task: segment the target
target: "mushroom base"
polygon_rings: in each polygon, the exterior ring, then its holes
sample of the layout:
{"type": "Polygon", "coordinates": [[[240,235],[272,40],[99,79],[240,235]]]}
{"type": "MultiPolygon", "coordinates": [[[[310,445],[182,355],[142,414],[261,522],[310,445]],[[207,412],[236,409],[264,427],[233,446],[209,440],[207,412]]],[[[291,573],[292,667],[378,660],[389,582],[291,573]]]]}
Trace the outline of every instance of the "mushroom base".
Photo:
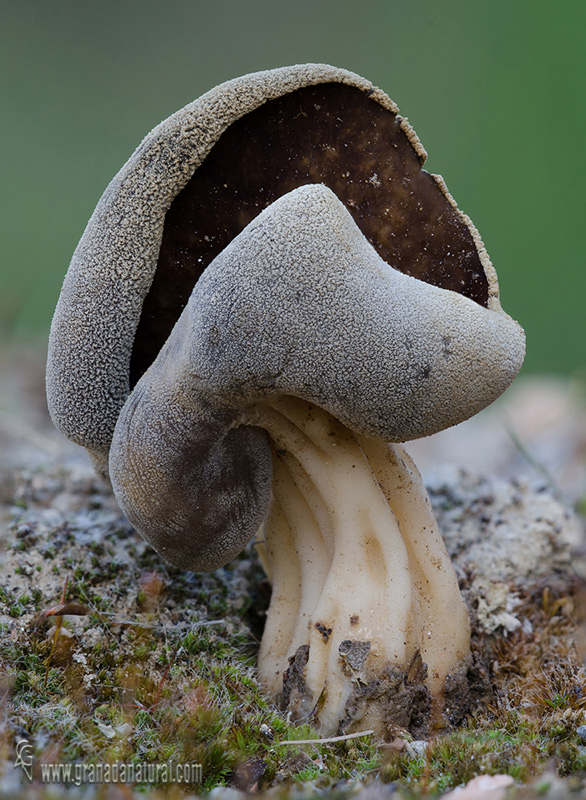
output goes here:
{"type": "MultiPolygon", "coordinates": [[[[390,662],[382,672],[371,672],[367,660],[359,665],[352,662],[352,653],[363,652],[368,642],[343,642],[338,653],[346,666],[352,686],[336,731],[339,736],[359,728],[371,729],[391,738],[398,729],[407,730],[418,739],[428,736],[432,731],[461,724],[477,703],[476,694],[478,680],[467,659],[459,670],[447,676],[440,698],[433,698],[426,684],[427,669],[418,650],[406,669],[401,669],[390,662]]],[[[283,676],[283,690],[276,698],[278,706],[289,713],[294,719],[311,721],[319,711],[319,703],[312,709],[313,694],[305,682],[305,672],[309,654],[309,645],[302,645],[289,660],[289,665],[283,676]]]]}
{"type": "Polygon", "coordinates": [[[420,475],[404,449],[353,432],[321,408],[293,397],[280,397],[249,409],[244,422],[266,428],[274,442],[273,506],[258,550],[274,587],[259,656],[259,674],[268,693],[287,707],[297,719],[312,719],[326,736],[365,726],[383,734],[399,726],[421,731],[442,725],[443,711],[449,703],[445,687],[462,687],[470,659],[470,626],[468,612],[459,591],[456,576],[439,531],[420,475]]]}

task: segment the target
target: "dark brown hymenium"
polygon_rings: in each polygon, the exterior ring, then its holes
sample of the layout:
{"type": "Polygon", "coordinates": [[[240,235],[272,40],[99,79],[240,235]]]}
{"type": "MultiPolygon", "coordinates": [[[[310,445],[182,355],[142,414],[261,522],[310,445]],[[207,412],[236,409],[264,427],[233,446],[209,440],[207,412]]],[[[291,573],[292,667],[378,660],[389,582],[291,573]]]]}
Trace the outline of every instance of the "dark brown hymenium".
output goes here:
{"type": "Polygon", "coordinates": [[[269,102],[233,123],[224,133],[167,212],[156,274],[144,304],[131,361],[131,386],[144,373],[164,343],[187,302],[198,279],[210,262],[264,209],[281,196],[307,183],[325,184],[345,204],[362,233],[386,262],[404,273],[437,286],[457,292],[486,307],[488,302],[488,282],[470,228],[447,196],[443,184],[420,167],[424,161],[400,123],[398,115],[368,98],[369,93],[348,85],[331,83],[303,88],[269,102]]]}

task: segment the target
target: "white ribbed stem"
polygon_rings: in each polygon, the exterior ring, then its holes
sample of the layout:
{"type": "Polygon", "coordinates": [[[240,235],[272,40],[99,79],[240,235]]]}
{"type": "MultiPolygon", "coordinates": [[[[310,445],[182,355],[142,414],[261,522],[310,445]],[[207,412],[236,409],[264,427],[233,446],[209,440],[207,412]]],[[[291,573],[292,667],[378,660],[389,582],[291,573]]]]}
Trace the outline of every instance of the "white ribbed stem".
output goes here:
{"type": "Polygon", "coordinates": [[[259,669],[262,682],[273,696],[282,690],[282,677],[290,658],[301,645],[310,645],[305,680],[314,704],[320,700],[318,721],[323,732],[335,732],[354,686],[338,649],[344,640],[370,643],[369,671],[383,670],[389,664],[404,670],[419,649],[429,670],[428,686],[433,695],[440,695],[446,675],[462,663],[469,651],[469,622],[452,566],[439,533],[420,477],[402,448],[357,435],[319,407],[292,397],[280,397],[252,408],[246,415],[246,423],[261,426],[270,433],[274,446],[274,504],[265,528],[265,553],[274,589],[259,657],[259,669]]]}

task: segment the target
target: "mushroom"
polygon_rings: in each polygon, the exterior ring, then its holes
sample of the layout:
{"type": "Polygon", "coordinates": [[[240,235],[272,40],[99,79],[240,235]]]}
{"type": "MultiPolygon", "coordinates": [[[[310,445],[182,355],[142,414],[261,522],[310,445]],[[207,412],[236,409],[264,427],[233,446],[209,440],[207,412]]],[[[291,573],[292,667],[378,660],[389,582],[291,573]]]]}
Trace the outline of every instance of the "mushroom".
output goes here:
{"type": "Polygon", "coordinates": [[[418,472],[399,443],[430,434],[468,418],[499,396],[518,372],[524,356],[524,332],[500,307],[496,275],[473,224],[457,208],[441,179],[420,169],[426,155],[416,136],[386,95],[355,74],[322,65],[305,65],[249,75],[216,88],[154,129],[105,192],[73,257],[52,326],[47,377],[49,407],[57,427],[90,450],[100,471],[110,476],[117,499],[132,523],[164,558],[192,570],[211,570],[230,561],[261,528],[259,549],[274,587],[259,657],[259,673],[266,690],[299,717],[312,717],[325,733],[366,724],[382,732],[397,724],[416,727],[442,705],[448,717],[456,695],[467,696],[466,676],[470,661],[468,614],[418,472]]]}

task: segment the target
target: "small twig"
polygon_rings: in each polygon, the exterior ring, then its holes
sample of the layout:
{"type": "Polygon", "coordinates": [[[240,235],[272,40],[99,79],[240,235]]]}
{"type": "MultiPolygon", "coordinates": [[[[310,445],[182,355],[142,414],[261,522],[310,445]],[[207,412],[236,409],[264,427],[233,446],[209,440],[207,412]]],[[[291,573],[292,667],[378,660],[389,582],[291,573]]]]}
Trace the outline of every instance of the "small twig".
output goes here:
{"type": "MultiPolygon", "coordinates": [[[[56,647],[64,617],[60,615],[56,617],[55,632],[51,649],[47,660],[44,686],[44,690],[47,687],[49,671],[52,657],[56,647]]],[[[60,602],[60,606],[65,604],[65,599],[68,582],[68,577],[67,575],[63,588],[60,602]]]]}
{"type": "MultiPolygon", "coordinates": [[[[102,620],[112,625],[117,625],[129,627],[138,627],[152,629],[161,625],[161,622],[148,622],[138,621],[134,619],[117,615],[116,612],[104,612],[94,609],[94,613],[100,616],[102,620]]],[[[225,624],[225,619],[201,621],[192,624],[192,628],[225,624]]]]}
{"type": "Polygon", "coordinates": [[[344,735],[321,739],[291,740],[286,740],[276,743],[271,744],[271,747],[288,745],[293,744],[328,744],[358,738],[369,736],[374,734],[374,730],[368,730],[344,735]]]}
{"type": "Polygon", "coordinates": [[[45,610],[35,618],[31,625],[34,628],[38,627],[48,620],[52,616],[60,617],[67,616],[84,616],[90,613],[88,607],[80,603],[73,601],[75,602],[64,603],[62,602],[57,605],[45,610]]]}

